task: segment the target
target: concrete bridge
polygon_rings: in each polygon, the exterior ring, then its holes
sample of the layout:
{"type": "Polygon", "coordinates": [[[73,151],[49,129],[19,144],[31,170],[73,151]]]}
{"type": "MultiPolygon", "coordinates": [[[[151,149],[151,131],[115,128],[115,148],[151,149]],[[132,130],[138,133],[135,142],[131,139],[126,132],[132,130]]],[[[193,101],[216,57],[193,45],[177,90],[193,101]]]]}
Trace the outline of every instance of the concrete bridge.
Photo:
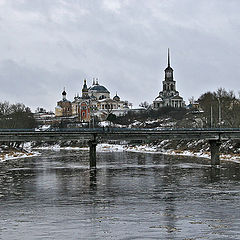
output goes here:
{"type": "Polygon", "coordinates": [[[212,166],[216,166],[220,165],[219,153],[219,149],[222,141],[233,139],[240,139],[240,129],[163,129],[159,130],[151,129],[139,129],[117,128],[98,128],[90,129],[81,128],[77,129],[51,129],[47,131],[37,131],[30,129],[0,129],[0,142],[17,142],[38,141],[42,141],[75,140],[81,140],[88,141],[90,149],[90,169],[96,168],[96,147],[98,142],[110,140],[149,140],[147,141],[168,139],[173,140],[194,140],[203,139],[209,141],[211,153],[211,162],[212,166]]]}

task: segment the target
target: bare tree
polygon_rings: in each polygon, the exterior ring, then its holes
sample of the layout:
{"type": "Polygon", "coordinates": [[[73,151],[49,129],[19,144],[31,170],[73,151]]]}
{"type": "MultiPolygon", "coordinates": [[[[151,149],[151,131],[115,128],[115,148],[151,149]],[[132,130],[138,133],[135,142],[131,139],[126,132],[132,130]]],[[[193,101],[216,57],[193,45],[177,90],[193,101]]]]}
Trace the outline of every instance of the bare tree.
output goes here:
{"type": "Polygon", "coordinates": [[[149,102],[148,104],[145,100],[143,103],[142,101],[139,105],[139,106],[145,108],[146,110],[149,106],[149,102]]]}
{"type": "Polygon", "coordinates": [[[219,88],[216,92],[209,92],[202,94],[198,100],[202,109],[204,110],[204,115],[207,120],[207,126],[209,126],[211,121],[212,120],[214,128],[215,127],[239,127],[240,125],[240,99],[236,98],[236,97],[233,91],[227,91],[223,88],[219,88]]]}

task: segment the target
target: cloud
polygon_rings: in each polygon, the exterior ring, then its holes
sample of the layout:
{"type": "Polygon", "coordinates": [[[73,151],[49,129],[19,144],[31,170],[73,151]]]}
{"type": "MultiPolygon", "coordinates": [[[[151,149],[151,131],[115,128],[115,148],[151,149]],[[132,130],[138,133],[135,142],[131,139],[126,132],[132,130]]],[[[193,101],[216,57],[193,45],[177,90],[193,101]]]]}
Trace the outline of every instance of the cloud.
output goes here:
{"type": "Polygon", "coordinates": [[[162,82],[166,65],[167,47],[171,48],[171,58],[177,84],[177,88],[186,101],[190,96],[198,97],[202,93],[222,87],[239,90],[238,77],[240,73],[238,66],[238,61],[240,50],[238,42],[240,35],[239,27],[240,17],[238,12],[240,2],[236,0],[227,1],[223,0],[202,1],[188,0],[165,0],[161,1],[153,0],[134,0],[130,1],[110,0],[101,1],[91,0],[87,1],[81,0],[9,0],[0,2],[0,84],[4,86],[2,96],[6,100],[23,102],[30,105],[33,109],[39,106],[53,109],[61,94],[63,87],[67,88],[68,98],[73,99],[75,93],[81,92],[83,79],[87,77],[89,85],[93,77],[98,77],[101,84],[105,85],[113,94],[117,91],[121,98],[133,102],[136,106],[143,101],[152,102],[162,88],[162,82]]]}

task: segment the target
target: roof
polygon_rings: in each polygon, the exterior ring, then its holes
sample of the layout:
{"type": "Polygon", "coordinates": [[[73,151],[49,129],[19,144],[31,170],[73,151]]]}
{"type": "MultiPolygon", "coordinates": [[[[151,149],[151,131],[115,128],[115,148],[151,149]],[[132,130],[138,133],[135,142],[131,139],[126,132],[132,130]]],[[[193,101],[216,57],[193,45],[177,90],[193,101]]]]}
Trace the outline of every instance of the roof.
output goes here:
{"type": "Polygon", "coordinates": [[[104,86],[100,85],[95,85],[91,87],[88,89],[91,91],[102,93],[110,93],[104,86]]]}
{"type": "Polygon", "coordinates": [[[174,71],[172,67],[168,66],[164,71],[174,71]]]}
{"type": "Polygon", "coordinates": [[[99,99],[98,102],[113,102],[115,101],[109,98],[105,98],[103,99],[99,99]]]}
{"type": "Polygon", "coordinates": [[[182,100],[183,98],[181,96],[177,95],[174,96],[170,98],[173,99],[182,100]]]}
{"type": "Polygon", "coordinates": [[[63,102],[70,102],[70,103],[72,102],[66,99],[61,99],[63,100],[58,101],[58,103],[63,102]]]}
{"type": "Polygon", "coordinates": [[[120,101],[120,97],[116,94],[113,98],[113,100],[118,101],[120,101]]]}
{"type": "Polygon", "coordinates": [[[157,97],[156,97],[154,101],[161,101],[162,103],[163,99],[163,98],[159,96],[157,97]]]}

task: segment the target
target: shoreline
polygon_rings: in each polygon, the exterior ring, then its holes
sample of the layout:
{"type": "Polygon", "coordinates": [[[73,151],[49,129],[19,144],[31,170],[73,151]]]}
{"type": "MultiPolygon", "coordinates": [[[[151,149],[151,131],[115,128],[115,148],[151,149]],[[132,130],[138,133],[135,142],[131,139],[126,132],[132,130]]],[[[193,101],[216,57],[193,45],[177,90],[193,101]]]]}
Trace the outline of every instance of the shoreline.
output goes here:
{"type": "MultiPolygon", "coordinates": [[[[165,150],[163,149],[159,150],[157,147],[145,145],[133,146],[114,144],[108,144],[102,143],[104,144],[98,144],[97,147],[96,151],[99,152],[137,152],[141,153],[160,154],[176,156],[183,156],[196,157],[208,159],[211,159],[210,152],[203,151],[199,152],[195,152],[187,150],[177,150],[169,149],[165,150]]],[[[87,151],[90,149],[87,147],[61,147],[58,145],[53,145],[55,146],[43,147],[39,147],[33,148],[31,149],[42,150],[52,150],[56,151],[65,150],[73,150],[77,151],[80,150],[87,151]]],[[[223,161],[232,161],[230,162],[240,163],[240,153],[239,155],[235,154],[220,154],[220,160],[223,161]]]]}
{"type": "MultiPolygon", "coordinates": [[[[134,146],[115,144],[108,144],[104,143],[102,144],[98,144],[96,151],[99,152],[135,152],[142,153],[157,154],[161,154],[173,156],[185,156],[202,158],[209,159],[211,158],[210,153],[205,151],[196,152],[188,150],[182,150],[164,149],[160,149],[156,146],[140,145],[134,146]]],[[[17,159],[33,157],[41,155],[41,153],[34,150],[47,150],[58,151],[63,150],[80,151],[78,150],[84,151],[88,151],[90,147],[61,147],[57,144],[56,144],[52,146],[42,147],[37,147],[31,148],[27,146],[28,152],[13,151],[9,153],[0,153],[0,162],[4,162],[8,160],[12,160],[17,159]]],[[[220,161],[228,161],[236,163],[240,163],[240,154],[220,154],[220,161]]]]}
{"type": "Polygon", "coordinates": [[[17,152],[17,151],[15,152],[13,151],[9,153],[0,153],[0,163],[3,162],[10,160],[12,160],[24,158],[28,158],[37,156],[41,155],[41,153],[33,151],[27,152],[23,153],[25,152],[17,152]]]}

